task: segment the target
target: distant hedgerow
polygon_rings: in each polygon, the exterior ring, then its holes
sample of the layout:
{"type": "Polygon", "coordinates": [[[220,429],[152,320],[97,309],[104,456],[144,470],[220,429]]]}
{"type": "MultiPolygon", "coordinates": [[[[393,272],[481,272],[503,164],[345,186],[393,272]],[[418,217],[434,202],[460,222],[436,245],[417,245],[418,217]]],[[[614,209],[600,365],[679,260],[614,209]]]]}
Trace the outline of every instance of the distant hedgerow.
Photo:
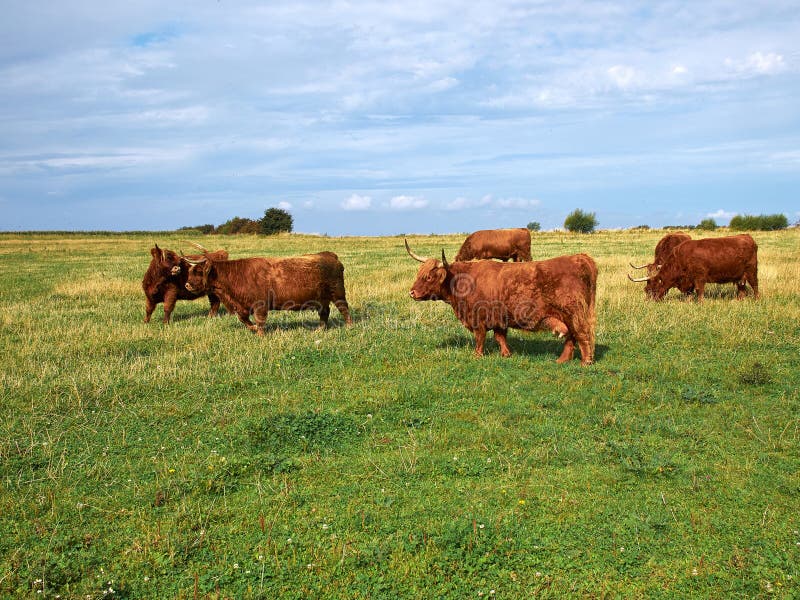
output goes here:
{"type": "Polygon", "coordinates": [[[761,215],[757,216],[749,215],[737,215],[732,218],[730,222],[730,229],[740,231],[773,231],[787,228],[789,223],[787,217],[782,214],[776,214],[772,215],[761,215]]]}

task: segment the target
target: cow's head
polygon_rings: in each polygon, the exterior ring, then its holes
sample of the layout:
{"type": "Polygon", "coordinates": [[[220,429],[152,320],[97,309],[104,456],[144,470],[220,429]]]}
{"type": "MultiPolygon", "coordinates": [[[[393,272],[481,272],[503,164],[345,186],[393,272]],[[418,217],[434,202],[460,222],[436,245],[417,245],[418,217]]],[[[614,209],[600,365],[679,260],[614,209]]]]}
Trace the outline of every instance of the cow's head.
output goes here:
{"type": "Polygon", "coordinates": [[[668,262],[668,265],[655,264],[651,264],[640,267],[631,266],[634,268],[647,268],[647,276],[638,278],[627,276],[633,282],[646,282],[645,287],[645,292],[647,297],[654,300],[661,300],[672,287],[680,286],[674,271],[668,262]]]}
{"type": "Polygon", "coordinates": [[[181,269],[181,258],[178,254],[171,250],[159,248],[157,244],[151,249],[151,254],[153,261],[151,262],[163,276],[176,275],[180,273],[181,269]]]}
{"type": "Polygon", "coordinates": [[[190,265],[188,271],[185,287],[189,292],[197,294],[202,293],[207,291],[209,286],[209,278],[213,270],[213,261],[203,258],[198,260],[192,259],[185,259],[190,265]]]}
{"type": "Polygon", "coordinates": [[[443,298],[446,294],[445,280],[447,279],[449,265],[442,250],[442,262],[435,259],[422,257],[412,252],[406,240],[405,241],[405,246],[409,255],[416,260],[422,263],[418,270],[417,277],[410,291],[410,295],[413,299],[418,301],[427,300],[435,300],[443,298]]]}

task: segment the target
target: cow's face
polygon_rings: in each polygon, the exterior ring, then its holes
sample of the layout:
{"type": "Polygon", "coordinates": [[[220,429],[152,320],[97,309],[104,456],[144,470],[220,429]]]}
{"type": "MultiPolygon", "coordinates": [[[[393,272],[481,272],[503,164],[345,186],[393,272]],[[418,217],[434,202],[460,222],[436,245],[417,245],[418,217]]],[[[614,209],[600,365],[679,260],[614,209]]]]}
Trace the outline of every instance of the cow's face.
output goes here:
{"type": "Polygon", "coordinates": [[[185,286],[188,291],[192,293],[201,293],[207,291],[208,287],[208,282],[209,276],[213,267],[211,261],[204,260],[196,264],[191,265],[187,274],[187,280],[185,286]]]}
{"type": "Polygon", "coordinates": [[[173,251],[168,249],[162,249],[155,245],[151,250],[151,255],[154,260],[158,270],[162,276],[167,277],[171,275],[178,275],[181,271],[181,257],[173,251]]]}
{"type": "Polygon", "coordinates": [[[410,295],[413,299],[418,301],[425,300],[435,300],[441,298],[445,280],[447,276],[447,269],[438,260],[432,259],[427,259],[420,267],[418,271],[417,277],[410,291],[410,295]]]}

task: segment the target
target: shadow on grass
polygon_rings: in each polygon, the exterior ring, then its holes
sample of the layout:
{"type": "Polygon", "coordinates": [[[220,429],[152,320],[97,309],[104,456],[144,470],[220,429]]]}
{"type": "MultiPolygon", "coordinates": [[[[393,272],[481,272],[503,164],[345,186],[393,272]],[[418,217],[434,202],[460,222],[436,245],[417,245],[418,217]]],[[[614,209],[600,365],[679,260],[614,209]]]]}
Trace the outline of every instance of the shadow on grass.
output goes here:
{"type": "MultiPolygon", "coordinates": [[[[554,360],[559,357],[563,349],[563,340],[551,337],[546,333],[536,333],[528,334],[524,337],[513,337],[509,336],[508,343],[513,355],[522,355],[531,357],[552,356],[554,360]]],[[[463,349],[471,353],[475,344],[474,337],[462,334],[450,336],[442,340],[437,344],[437,348],[456,349],[463,349]]],[[[484,349],[485,355],[499,354],[499,347],[490,331],[488,332],[484,349]]],[[[597,344],[595,348],[595,362],[601,360],[610,348],[605,345],[597,344]]],[[[576,345],[575,358],[580,357],[580,352],[576,345]]]]}
{"type": "MultiPolygon", "coordinates": [[[[314,311],[270,311],[265,326],[265,332],[281,330],[294,330],[298,329],[315,330],[319,328],[319,320],[314,311]],[[295,320],[286,321],[277,315],[287,312],[300,312],[307,313],[307,317],[300,321],[295,320]]],[[[175,323],[191,320],[208,318],[208,310],[203,310],[177,315],[173,313],[171,321],[175,323]]],[[[336,329],[346,327],[343,319],[331,314],[326,329],[336,329]]],[[[222,307],[216,316],[211,318],[232,318],[236,324],[245,327],[238,320],[236,315],[229,313],[222,307]]],[[[351,313],[354,325],[358,323],[360,319],[351,313]]]]}

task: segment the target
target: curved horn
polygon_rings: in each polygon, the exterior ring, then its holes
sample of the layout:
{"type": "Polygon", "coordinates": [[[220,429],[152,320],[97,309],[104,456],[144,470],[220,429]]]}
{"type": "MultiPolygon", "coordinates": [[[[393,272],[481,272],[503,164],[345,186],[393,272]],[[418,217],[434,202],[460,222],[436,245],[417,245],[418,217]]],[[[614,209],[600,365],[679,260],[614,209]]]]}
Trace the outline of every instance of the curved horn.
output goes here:
{"type": "Polygon", "coordinates": [[[449,267],[448,263],[446,259],[444,250],[442,248],[442,263],[445,269],[446,269],[449,267]]]}
{"type": "Polygon", "coordinates": [[[630,267],[637,270],[645,268],[649,266],[647,264],[639,266],[634,265],[633,263],[629,263],[630,267]]]}
{"type": "Polygon", "coordinates": [[[635,282],[643,282],[647,281],[651,279],[651,277],[635,278],[631,277],[630,273],[629,275],[628,273],[628,277],[630,281],[635,282]]]}
{"type": "Polygon", "coordinates": [[[427,259],[418,255],[413,252],[412,252],[406,239],[404,238],[405,247],[409,255],[414,259],[420,262],[425,262],[429,259],[427,259]]]}
{"type": "Polygon", "coordinates": [[[206,248],[199,244],[191,241],[186,240],[187,243],[193,246],[199,250],[203,253],[206,254],[209,252],[206,248]]]}
{"type": "Polygon", "coordinates": [[[191,265],[196,265],[201,264],[207,261],[207,260],[208,259],[204,258],[198,260],[194,260],[184,256],[181,258],[191,265]]]}

